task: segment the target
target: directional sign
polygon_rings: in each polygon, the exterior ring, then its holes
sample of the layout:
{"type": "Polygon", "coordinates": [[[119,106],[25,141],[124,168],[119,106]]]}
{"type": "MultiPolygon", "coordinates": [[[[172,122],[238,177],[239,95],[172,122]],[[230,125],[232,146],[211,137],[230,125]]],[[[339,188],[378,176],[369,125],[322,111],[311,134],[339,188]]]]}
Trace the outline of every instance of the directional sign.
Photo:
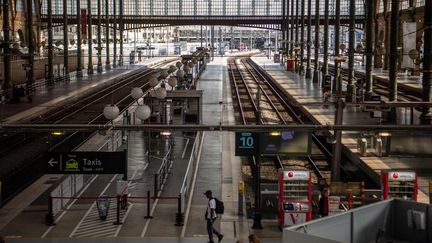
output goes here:
{"type": "Polygon", "coordinates": [[[45,154],[46,162],[46,173],[49,174],[124,174],[126,169],[126,159],[125,152],[49,152],[45,154]]]}
{"type": "Polygon", "coordinates": [[[236,156],[251,156],[255,155],[258,150],[258,137],[256,133],[246,132],[236,132],[235,153],[236,156]]]}

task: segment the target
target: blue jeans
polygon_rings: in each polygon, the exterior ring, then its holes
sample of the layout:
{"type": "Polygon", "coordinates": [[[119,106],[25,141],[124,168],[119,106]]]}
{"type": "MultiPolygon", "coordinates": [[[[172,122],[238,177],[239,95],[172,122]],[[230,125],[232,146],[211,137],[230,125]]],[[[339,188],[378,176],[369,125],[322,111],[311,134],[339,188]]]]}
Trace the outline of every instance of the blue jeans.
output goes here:
{"type": "Polygon", "coordinates": [[[210,219],[207,219],[207,229],[209,237],[209,241],[211,242],[215,242],[213,240],[213,233],[217,235],[219,238],[221,235],[213,226],[214,221],[210,219]]]}

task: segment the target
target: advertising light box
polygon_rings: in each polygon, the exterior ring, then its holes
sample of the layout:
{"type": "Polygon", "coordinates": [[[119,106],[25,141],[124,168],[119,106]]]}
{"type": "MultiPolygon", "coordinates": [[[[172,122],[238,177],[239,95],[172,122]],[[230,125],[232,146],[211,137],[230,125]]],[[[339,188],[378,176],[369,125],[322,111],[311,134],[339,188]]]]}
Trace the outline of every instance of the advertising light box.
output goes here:
{"type": "Polygon", "coordinates": [[[310,154],[311,150],[311,135],[309,132],[301,131],[280,131],[276,132],[260,133],[260,153],[264,155],[283,155],[302,156],[306,156],[310,154]]]}

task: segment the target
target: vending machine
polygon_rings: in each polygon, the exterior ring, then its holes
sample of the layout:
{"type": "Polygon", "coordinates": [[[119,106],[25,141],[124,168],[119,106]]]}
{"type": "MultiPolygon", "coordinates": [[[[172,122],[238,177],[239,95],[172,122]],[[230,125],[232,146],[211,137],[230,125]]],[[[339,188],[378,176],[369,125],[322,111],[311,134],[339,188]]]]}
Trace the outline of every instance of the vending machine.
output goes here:
{"type": "Polygon", "coordinates": [[[304,170],[284,170],[279,172],[279,211],[278,215],[279,219],[279,227],[281,228],[298,224],[311,220],[312,216],[312,187],[310,171],[304,170]]]}
{"type": "Polygon", "coordinates": [[[417,201],[418,189],[417,176],[415,172],[409,171],[385,171],[381,173],[382,175],[382,197],[384,200],[392,198],[403,199],[408,200],[417,201]]]}

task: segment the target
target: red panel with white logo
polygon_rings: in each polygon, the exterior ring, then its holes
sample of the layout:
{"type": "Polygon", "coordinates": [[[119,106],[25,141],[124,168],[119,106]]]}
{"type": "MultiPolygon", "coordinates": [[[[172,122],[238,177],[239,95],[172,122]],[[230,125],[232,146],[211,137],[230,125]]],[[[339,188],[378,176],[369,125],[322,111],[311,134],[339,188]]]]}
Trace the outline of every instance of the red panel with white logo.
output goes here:
{"type": "Polygon", "coordinates": [[[409,171],[387,171],[382,173],[382,197],[384,200],[392,198],[402,199],[415,201],[417,200],[418,190],[417,176],[415,172],[409,171]]]}
{"type": "Polygon", "coordinates": [[[285,170],[279,172],[279,223],[280,227],[284,227],[303,223],[310,220],[312,215],[312,187],[310,171],[304,170],[285,170]]]}

